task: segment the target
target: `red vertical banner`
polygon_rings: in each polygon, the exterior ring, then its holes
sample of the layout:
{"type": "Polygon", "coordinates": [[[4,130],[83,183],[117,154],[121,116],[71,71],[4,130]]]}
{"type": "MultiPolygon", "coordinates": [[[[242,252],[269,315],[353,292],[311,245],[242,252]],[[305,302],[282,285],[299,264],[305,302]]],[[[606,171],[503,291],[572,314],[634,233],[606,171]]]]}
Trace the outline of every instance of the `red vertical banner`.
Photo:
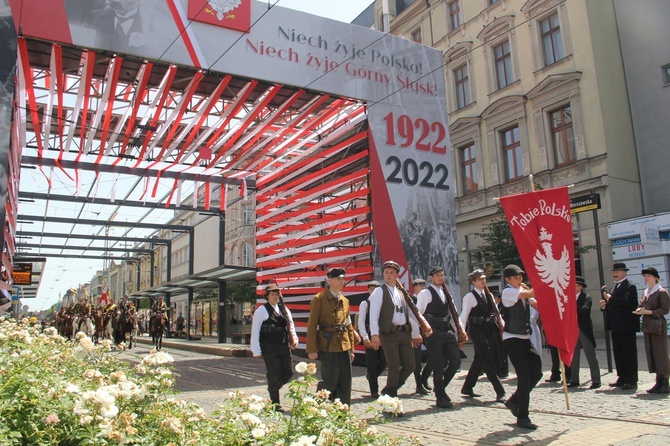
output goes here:
{"type": "Polygon", "coordinates": [[[188,5],[188,11],[187,15],[189,20],[193,20],[211,24],[244,32],[248,32],[250,27],[251,5],[251,0],[189,0],[188,5]]]}
{"type": "Polygon", "coordinates": [[[569,195],[566,187],[562,187],[500,198],[500,200],[526,272],[534,290],[547,341],[559,349],[562,360],[568,367],[571,363],[578,335],[576,303],[574,255],[569,195]]]}

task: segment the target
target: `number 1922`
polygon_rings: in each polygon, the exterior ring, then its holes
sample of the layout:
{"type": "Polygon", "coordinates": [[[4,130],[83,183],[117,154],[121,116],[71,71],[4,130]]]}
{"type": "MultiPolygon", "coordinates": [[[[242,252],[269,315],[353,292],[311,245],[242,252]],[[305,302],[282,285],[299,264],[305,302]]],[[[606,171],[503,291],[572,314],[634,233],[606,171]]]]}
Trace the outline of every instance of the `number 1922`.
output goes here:
{"type": "MultiPolygon", "coordinates": [[[[439,154],[446,154],[447,149],[446,142],[446,130],[443,124],[439,122],[430,123],[423,118],[419,118],[413,121],[408,115],[400,115],[397,120],[392,112],[383,118],[386,124],[386,143],[390,146],[398,146],[396,142],[396,134],[402,141],[398,147],[405,148],[413,145],[417,150],[428,151],[439,154]],[[431,135],[436,135],[435,141],[431,143],[429,140],[431,135]]],[[[428,161],[424,161],[419,164],[413,159],[408,158],[403,161],[396,156],[389,156],[386,161],[386,165],[393,164],[393,170],[386,179],[389,183],[404,183],[411,186],[418,184],[422,187],[449,190],[449,186],[446,182],[448,177],[448,167],[443,164],[434,165],[428,161]],[[439,175],[438,181],[433,181],[433,173],[439,175]]]]}

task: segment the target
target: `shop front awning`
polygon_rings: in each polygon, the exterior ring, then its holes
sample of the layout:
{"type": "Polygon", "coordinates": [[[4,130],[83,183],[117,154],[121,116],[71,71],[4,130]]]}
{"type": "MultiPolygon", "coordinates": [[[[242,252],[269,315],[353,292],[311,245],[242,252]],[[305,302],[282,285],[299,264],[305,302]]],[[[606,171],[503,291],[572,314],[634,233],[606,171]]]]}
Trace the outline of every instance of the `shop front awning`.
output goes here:
{"type": "Polygon", "coordinates": [[[187,293],[190,289],[197,291],[215,288],[220,282],[230,282],[255,281],[257,271],[255,267],[230,266],[224,265],[215,268],[170,281],[166,283],[130,295],[131,298],[150,298],[167,293],[174,294],[187,293]]]}

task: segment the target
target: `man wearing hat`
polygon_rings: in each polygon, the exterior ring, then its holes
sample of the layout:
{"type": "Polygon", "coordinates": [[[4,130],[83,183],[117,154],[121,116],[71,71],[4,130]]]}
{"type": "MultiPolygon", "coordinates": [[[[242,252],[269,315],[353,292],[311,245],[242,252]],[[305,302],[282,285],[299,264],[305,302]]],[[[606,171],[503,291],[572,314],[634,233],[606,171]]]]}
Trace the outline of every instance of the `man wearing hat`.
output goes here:
{"type": "MultiPolygon", "coordinates": [[[[427,361],[426,368],[426,376],[424,381],[423,376],[422,368],[423,358],[423,354],[426,350],[424,338],[422,344],[414,347],[415,361],[415,366],[414,375],[416,387],[415,393],[422,395],[427,395],[429,390],[433,389],[429,386],[426,387],[430,371],[430,365],[427,361]],[[423,384],[425,381],[426,385],[423,384]]],[[[418,303],[418,294],[426,288],[426,280],[418,278],[413,280],[412,284],[413,288],[413,292],[412,299],[415,305],[418,303]]]]}
{"type": "Polygon", "coordinates": [[[582,276],[576,276],[576,283],[575,288],[576,292],[579,335],[574,352],[571,368],[571,380],[567,387],[575,387],[579,385],[580,349],[583,349],[589,366],[591,378],[591,384],[590,389],[596,389],[601,387],[601,381],[600,370],[595,351],[596,344],[591,317],[592,300],[591,296],[587,295],[584,291],[587,286],[582,276]]]}
{"type": "MultiPolygon", "coordinates": [[[[369,383],[370,393],[372,398],[379,398],[379,390],[378,379],[381,374],[386,368],[386,359],[382,348],[375,350],[372,346],[370,339],[370,325],[369,298],[361,302],[359,306],[359,311],[356,317],[356,324],[363,343],[365,347],[365,352],[367,372],[366,377],[369,383]]],[[[376,281],[372,281],[368,283],[368,292],[369,296],[381,285],[376,281]]]]}
{"type": "Polygon", "coordinates": [[[351,404],[352,368],[351,364],[354,358],[355,334],[349,311],[349,301],[341,292],[344,286],[345,270],[341,268],[332,268],[327,273],[327,287],[321,292],[315,295],[310,304],[310,312],[308,321],[306,350],[310,359],[321,359],[321,380],[318,385],[318,390],[325,389],[330,391],[330,400],[338,398],[345,404],[351,404]]]}
{"type": "Polygon", "coordinates": [[[461,390],[461,394],[473,397],[480,396],[474,393],[474,389],[480,374],[483,370],[496,391],[496,400],[502,402],[505,395],[505,391],[497,375],[495,359],[496,337],[500,338],[500,329],[496,321],[497,309],[492,295],[486,293],[486,273],[481,269],[477,269],[469,274],[468,278],[472,286],[471,291],[464,296],[460,318],[461,324],[467,327],[469,337],[473,342],[475,353],[473,360],[461,390]]]}
{"type": "Polygon", "coordinates": [[[264,296],[267,302],[256,310],[252,323],[251,334],[251,349],[254,358],[262,357],[266,367],[266,375],[268,383],[268,390],[271,401],[276,411],[283,412],[280,403],[279,391],[284,384],[288,383],[293,374],[292,365],[291,350],[297,347],[297,335],[295,331],[291,313],[280,301],[280,288],[274,284],[266,285],[264,296]]]}
{"type": "Polygon", "coordinates": [[[538,427],[529,419],[529,411],[530,393],[542,377],[541,360],[539,354],[532,346],[531,342],[530,307],[536,305],[534,290],[522,287],[524,271],[516,265],[510,264],[503,269],[503,276],[507,286],[503,289],[501,300],[503,305],[501,311],[505,324],[503,335],[504,347],[515,370],[517,377],[517,388],[513,395],[504,404],[517,419],[517,427],[534,430],[538,427]]]}
{"type": "Polygon", "coordinates": [[[396,284],[400,268],[399,264],[392,260],[384,262],[382,269],[384,283],[379,288],[375,289],[369,299],[370,305],[370,324],[371,344],[374,349],[383,348],[388,368],[387,382],[381,393],[396,398],[398,390],[415,369],[415,363],[413,345],[417,345],[421,342],[421,338],[418,321],[410,309],[401,291],[396,284]]]}
{"type": "Polygon", "coordinates": [[[611,331],[612,341],[612,346],[618,379],[609,385],[612,387],[619,387],[623,390],[637,390],[638,372],[637,349],[636,332],[640,332],[640,325],[639,316],[632,313],[638,308],[637,291],[635,285],[628,281],[627,276],[628,269],[625,263],[613,263],[612,272],[615,283],[614,287],[608,292],[606,287],[602,287],[602,298],[600,302],[601,309],[605,312],[605,329],[611,331]]]}
{"type": "Polygon", "coordinates": [[[436,405],[441,408],[451,408],[453,404],[446,392],[446,388],[460,367],[461,359],[457,335],[459,329],[465,329],[457,326],[461,322],[457,317],[454,319],[451,309],[452,302],[450,296],[445,293],[443,288],[444,280],[444,269],[438,265],[429,270],[431,285],[419,293],[417,305],[418,309],[425,317],[433,330],[433,334],[425,340],[433,372],[433,390],[436,396],[436,405]]]}

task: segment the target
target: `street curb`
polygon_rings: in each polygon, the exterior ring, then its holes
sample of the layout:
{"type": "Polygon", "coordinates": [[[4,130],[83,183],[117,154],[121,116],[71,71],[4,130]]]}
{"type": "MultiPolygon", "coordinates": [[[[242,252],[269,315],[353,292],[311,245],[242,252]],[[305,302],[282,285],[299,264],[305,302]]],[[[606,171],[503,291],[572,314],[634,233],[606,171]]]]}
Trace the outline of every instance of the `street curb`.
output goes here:
{"type": "MultiPolygon", "coordinates": [[[[249,347],[232,347],[225,344],[218,344],[214,345],[208,344],[198,344],[195,342],[190,342],[186,343],[182,342],[174,342],[164,338],[162,344],[164,348],[182,350],[227,357],[252,357],[253,355],[249,347]]],[[[149,345],[153,345],[151,339],[139,337],[135,339],[137,343],[149,345]]]]}

